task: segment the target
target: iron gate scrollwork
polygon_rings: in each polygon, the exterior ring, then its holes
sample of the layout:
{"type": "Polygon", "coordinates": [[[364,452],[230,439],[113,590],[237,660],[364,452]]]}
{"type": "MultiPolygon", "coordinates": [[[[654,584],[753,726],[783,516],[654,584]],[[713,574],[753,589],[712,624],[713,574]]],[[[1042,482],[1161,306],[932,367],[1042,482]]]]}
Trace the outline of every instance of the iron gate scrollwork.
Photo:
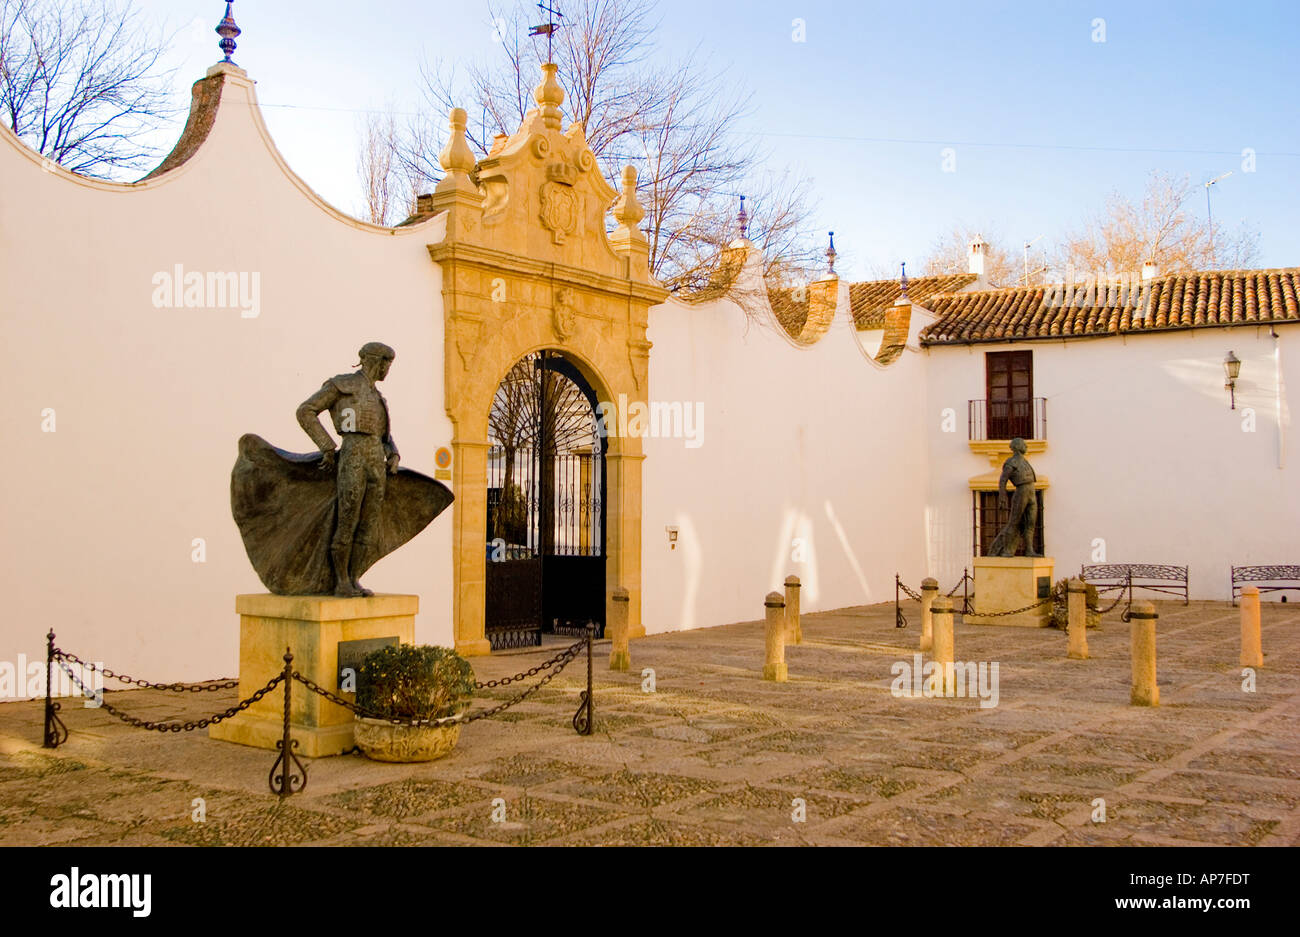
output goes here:
{"type": "Polygon", "coordinates": [[[493,650],[541,644],[543,633],[583,636],[589,623],[603,636],[605,608],[605,505],[607,490],[604,439],[600,437],[596,393],[577,367],[559,351],[542,350],[519,360],[499,385],[490,413],[487,491],[485,632],[493,650]]]}

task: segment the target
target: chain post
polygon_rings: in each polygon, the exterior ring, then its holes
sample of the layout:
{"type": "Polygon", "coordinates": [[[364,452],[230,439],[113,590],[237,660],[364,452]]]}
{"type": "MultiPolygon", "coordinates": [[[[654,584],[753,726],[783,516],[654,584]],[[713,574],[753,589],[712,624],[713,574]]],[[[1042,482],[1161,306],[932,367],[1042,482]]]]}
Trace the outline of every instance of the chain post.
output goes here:
{"type": "Polygon", "coordinates": [[[971,609],[968,596],[969,571],[969,567],[963,568],[963,608],[962,612],[963,616],[971,613],[971,609]]]}
{"type": "Polygon", "coordinates": [[[56,714],[61,705],[53,703],[52,690],[55,647],[55,633],[51,627],[47,635],[47,657],[45,673],[46,681],[43,748],[56,748],[69,737],[66,728],[56,714]]]}
{"type": "Polygon", "coordinates": [[[268,779],[271,791],[283,799],[305,788],[307,781],[307,776],[305,767],[292,750],[299,745],[299,741],[291,738],[291,696],[294,673],[292,667],[293,656],[290,648],[286,648],[282,678],[284,686],[283,721],[283,738],[277,741],[278,756],[272,767],[268,779]]]}
{"type": "Polygon", "coordinates": [[[594,623],[588,622],[584,639],[587,658],[587,685],[586,690],[582,692],[579,707],[572,721],[573,727],[578,734],[588,736],[594,733],[593,695],[592,648],[592,640],[595,628],[594,623]]]}

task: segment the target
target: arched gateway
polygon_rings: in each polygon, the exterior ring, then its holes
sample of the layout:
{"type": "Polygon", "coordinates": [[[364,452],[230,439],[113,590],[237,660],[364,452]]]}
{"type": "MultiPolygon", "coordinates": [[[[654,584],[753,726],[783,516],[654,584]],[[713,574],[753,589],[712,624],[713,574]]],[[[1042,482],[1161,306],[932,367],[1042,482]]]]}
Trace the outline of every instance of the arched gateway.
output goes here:
{"type": "Polygon", "coordinates": [[[598,395],[579,367],[559,350],[543,349],[518,361],[499,384],[490,413],[487,494],[486,636],[494,649],[541,644],[542,633],[581,635],[590,623],[602,634],[605,620],[606,538],[604,504],[607,497],[604,440],[599,430],[598,395]]]}
{"type": "Polygon", "coordinates": [[[454,618],[457,650],[467,655],[489,652],[488,605],[493,604],[497,644],[522,643],[522,627],[510,627],[501,596],[539,606],[531,632],[597,620],[617,586],[630,590],[629,635],[640,636],[641,442],[639,438],[592,439],[586,472],[604,488],[597,501],[601,543],[593,550],[591,515],[566,534],[560,526],[565,491],[560,473],[571,467],[580,475],[567,491],[575,497],[582,492],[582,440],[566,441],[573,465],[565,467],[555,447],[555,413],[544,417],[531,440],[539,455],[529,464],[512,452],[512,494],[505,493],[505,440],[493,436],[492,416],[505,387],[537,377],[536,395],[565,391],[572,385],[586,401],[647,400],[647,310],[667,296],[648,274],[646,239],[637,226],[644,214],[636,199],[636,173],[625,167],[621,194],[607,184],[578,124],[562,129],[563,92],[556,80],[556,65],[547,63],[534,96],[537,103],[512,137],[499,137],[487,157],[476,163],[465,140],[466,112],[452,111],[450,140],[440,157],[446,175],[429,201],[430,210],[447,212],[445,240],[429,248],[442,270],[445,313],[445,400],[453,428],[454,618]],[[562,614],[546,600],[566,590],[546,588],[546,575],[575,575],[581,585],[562,614]],[[586,543],[585,564],[544,564],[570,534],[578,546],[586,543]],[[487,566],[494,547],[498,561],[536,559],[541,582],[536,600],[530,599],[527,567],[487,566]],[[534,505],[513,475],[533,465],[534,505]],[[612,205],[617,228],[607,235],[605,218],[612,205]],[[519,530],[518,498],[531,531],[519,530]],[[511,575],[524,582],[517,588],[507,581],[511,575]]]}

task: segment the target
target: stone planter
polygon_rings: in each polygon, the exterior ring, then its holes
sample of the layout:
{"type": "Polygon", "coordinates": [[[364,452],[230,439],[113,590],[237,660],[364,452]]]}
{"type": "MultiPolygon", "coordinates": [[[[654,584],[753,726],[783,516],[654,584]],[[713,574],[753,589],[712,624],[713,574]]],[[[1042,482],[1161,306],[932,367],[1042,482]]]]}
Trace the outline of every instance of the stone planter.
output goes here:
{"type": "Polygon", "coordinates": [[[379,719],[358,717],[355,724],[355,744],[371,760],[394,763],[411,763],[432,761],[446,756],[452,751],[459,737],[462,725],[458,722],[438,726],[416,726],[398,725],[379,719]]]}

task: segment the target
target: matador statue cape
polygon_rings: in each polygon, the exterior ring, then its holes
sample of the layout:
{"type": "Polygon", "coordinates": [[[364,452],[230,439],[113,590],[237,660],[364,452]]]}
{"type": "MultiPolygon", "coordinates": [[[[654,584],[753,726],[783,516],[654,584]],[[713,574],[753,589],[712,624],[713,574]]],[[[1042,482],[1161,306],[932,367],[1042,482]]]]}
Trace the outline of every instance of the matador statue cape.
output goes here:
{"type": "Polygon", "coordinates": [[[244,435],[238,442],[238,457],[231,475],[231,510],[253,567],[268,590],[281,595],[370,595],[356,580],[377,561],[410,540],[453,502],[453,493],[441,483],[418,472],[397,467],[398,455],[389,430],[387,405],[374,384],[383,379],[394,355],[388,346],[373,342],[362,348],[363,371],[333,377],[298,409],[299,422],[322,450],[312,454],[298,454],[278,449],[257,435],[244,435]],[[337,450],[316,416],[327,409],[343,442],[337,450]]]}

